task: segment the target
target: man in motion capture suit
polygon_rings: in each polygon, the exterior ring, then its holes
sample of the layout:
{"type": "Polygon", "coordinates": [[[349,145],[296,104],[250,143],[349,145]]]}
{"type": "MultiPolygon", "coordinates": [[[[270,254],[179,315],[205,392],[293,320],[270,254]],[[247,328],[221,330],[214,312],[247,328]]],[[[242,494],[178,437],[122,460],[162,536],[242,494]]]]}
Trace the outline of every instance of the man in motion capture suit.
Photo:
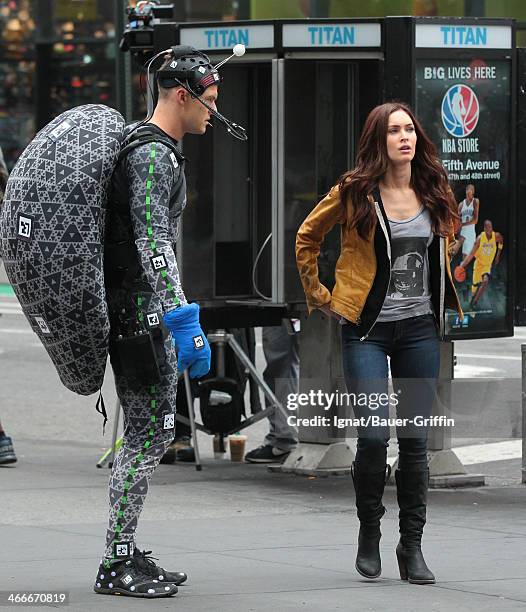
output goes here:
{"type": "Polygon", "coordinates": [[[174,436],[177,379],[187,367],[191,378],[204,376],[210,368],[210,348],[200,326],[198,305],[187,303],[180,281],[174,252],[180,218],[186,203],[186,187],[183,167],[184,159],[177,146],[185,134],[204,134],[211,116],[216,110],[219,75],[206,56],[191,47],[174,47],[157,74],[159,100],[151,118],[146,124],[130,126],[128,142],[135,144],[120,161],[113,175],[105,243],[105,282],[111,322],[110,357],[116,380],[117,391],[124,415],[123,445],[115,459],[109,485],[110,511],[105,550],[93,588],[97,593],[156,598],[173,595],[188,576],[182,572],[169,572],[156,565],[147,552],[141,552],[135,545],[136,526],[147,494],[149,480],[174,436]]]}

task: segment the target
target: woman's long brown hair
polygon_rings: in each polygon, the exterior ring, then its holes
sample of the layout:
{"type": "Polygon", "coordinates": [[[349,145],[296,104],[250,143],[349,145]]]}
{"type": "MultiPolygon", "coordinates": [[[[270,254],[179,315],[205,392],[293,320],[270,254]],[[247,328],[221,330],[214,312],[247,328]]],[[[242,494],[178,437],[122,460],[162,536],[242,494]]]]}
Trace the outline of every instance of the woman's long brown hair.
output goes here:
{"type": "Polygon", "coordinates": [[[418,199],[430,212],[433,230],[436,234],[445,235],[449,233],[454,222],[458,218],[456,202],[448,182],[447,174],[439,160],[436,148],[423,129],[409,106],[400,102],[389,102],[376,107],[368,114],[359,142],[355,167],[341,176],[339,183],[341,203],[347,212],[347,202],[350,195],[353,209],[352,217],[349,221],[351,228],[355,228],[360,236],[365,239],[369,236],[375,221],[376,213],[367,196],[371,194],[388,168],[387,139],[389,117],[394,112],[401,110],[408,114],[415,128],[417,138],[415,155],[411,163],[411,185],[418,199]]]}

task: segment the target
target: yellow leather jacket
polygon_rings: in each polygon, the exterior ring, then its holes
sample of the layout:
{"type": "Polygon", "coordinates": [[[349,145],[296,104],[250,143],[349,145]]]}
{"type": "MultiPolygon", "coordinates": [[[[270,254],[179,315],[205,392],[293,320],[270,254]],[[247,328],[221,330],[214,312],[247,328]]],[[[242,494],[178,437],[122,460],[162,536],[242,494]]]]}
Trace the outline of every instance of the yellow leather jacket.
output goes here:
{"type": "MultiPolygon", "coordinates": [[[[365,338],[376,322],[387,293],[391,271],[391,249],[389,225],[378,190],[368,197],[376,212],[376,220],[368,239],[362,239],[355,228],[351,230],[349,221],[353,211],[352,202],[348,199],[346,209],[341,205],[338,184],[331,190],[310,213],[298,230],[296,241],[296,260],[309,311],[327,304],[333,311],[359,327],[365,338]],[[319,281],[317,260],[324,237],[337,223],[341,225],[341,251],[336,266],[335,276],[336,282],[332,294],[319,281]]],[[[444,334],[444,311],[447,307],[455,310],[463,318],[462,309],[453,283],[448,253],[455,236],[452,230],[449,236],[438,236],[428,248],[430,275],[431,299],[441,338],[444,334]]]]}

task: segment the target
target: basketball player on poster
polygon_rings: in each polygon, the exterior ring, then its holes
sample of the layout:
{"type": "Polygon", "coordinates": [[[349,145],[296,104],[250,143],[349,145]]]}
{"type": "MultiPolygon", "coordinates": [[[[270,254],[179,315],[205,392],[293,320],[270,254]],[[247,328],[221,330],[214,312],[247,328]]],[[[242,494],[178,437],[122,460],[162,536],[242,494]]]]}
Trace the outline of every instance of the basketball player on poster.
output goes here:
{"type": "Polygon", "coordinates": [[[465,279],[465,269],[474,258],[475,260],[472,282],[470,307],[474,309],[490,283],[493,265],[497,266],[500,262],[501,257],[504,244],[502,235],[498,232],[494,232],[492,221],[484,220],[484,231],[478,236],[470,253],[465,257],[461,263],[455,270],[455,278],[460,282],[465,279]]]}
{"type": "Polygon", "coordinates": [[[461,248],[462,250],[462,259],[471,253],[476,240],[476,226],[478,219],[480,207],[480,203],[479,199],[475,197],[475,186],[472,184],[468,184],[465,189],[466,197],[458,204],[458,213],[460,218],[461,224],[457,232],[455,232],[457,240],[452,250],[452,256],[456,255],[461,248]]]}

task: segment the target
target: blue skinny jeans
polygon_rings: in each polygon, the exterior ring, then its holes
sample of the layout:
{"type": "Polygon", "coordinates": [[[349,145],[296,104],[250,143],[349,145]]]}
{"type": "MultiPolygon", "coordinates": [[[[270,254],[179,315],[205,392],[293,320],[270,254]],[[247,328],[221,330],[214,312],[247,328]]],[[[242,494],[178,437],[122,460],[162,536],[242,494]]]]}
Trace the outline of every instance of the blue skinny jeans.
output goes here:
{"type": "MultiPolygon", "coordinates": [[[[437,328],[433,315],[429,314],[390,322],[377,322],[367,339],[362,341],[355,325],[347,324],[342,326],[342,352],[344,373],[348,394],[375,399],[381,394],[388,394],[388,356],[396,399],[396,417],[411,420],[418,416],[419,426],[397,427],[399,454],[398,470],[418,471],[427,469],[427,427],[420,425],[430,415],[436,392],[436,382],[439,371],[439,342],[437,328]]],[[[369,472],[385,470],[390,433],[389,426],[375,425],[370,418],[368,425],[358,427],[356,467],[369,472]]],[[[374,401],[352,401],[354,416],[366,420],[368,416],[376,416],[382,419],[389,417],[389,403],[374,401]]]]}

